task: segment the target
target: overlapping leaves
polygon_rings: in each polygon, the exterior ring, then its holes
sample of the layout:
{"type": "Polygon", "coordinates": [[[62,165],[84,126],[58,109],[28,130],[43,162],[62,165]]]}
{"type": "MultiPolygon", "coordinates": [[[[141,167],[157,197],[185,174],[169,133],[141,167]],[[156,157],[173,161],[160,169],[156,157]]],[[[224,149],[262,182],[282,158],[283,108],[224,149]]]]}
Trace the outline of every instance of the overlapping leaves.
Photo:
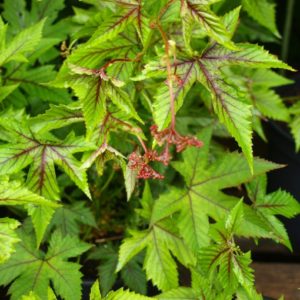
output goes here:
{"type": "MultiPolygon", "coordinates": [[[[250,262],[249,255],[241,252],[227,260],[233,249],[224,250],[222,247],[228,246],[227,239],[232,239],[234,234],[258,237],[262,236],[272,238],[273,236],[269,228],[261,227],[260,232],[255,221],[252,225],[252,219],[246,214],[239,212],[243,210],[253,212],[250,207],[240,202],[238,198],[225,194],[222,190],[228,188],[238,186],[250,180],[255,176],[259,175],[278,167],[277,165],[257,158],[254,159],[254,169],[251,175],[247,162],[243,156],[237,153],[229,153],[212,161],[209,155],[209,149],[211,134],[211,130],[207,128],[199,138],[204,141],[205,146],[200,149],[188,149],[183,154],[183,161],[172,164],[185,179],[186,187],[182,189],[171,187],[168,192],[162,195],[153,203],[149,194],[149,187],[146,188],[142,202],[142,209],[138,213],[149,221],[150,225],[148,230],[137,232],[131,232],[132,237],[125,239],[120,249],[118,270],[122,267],[135,255],[146,247],[146,256],[144,266],[148,277],[163,291],[177,287],[177,271],[169,251],[186,264],[193,265],[192,253],[196,254],[201,249],[209,249],[210,257],[216,255],[222,250],[224,261],[230,261],[233,273],[227,274],[228,269],[224,268],[220,275],[225,289],[226,275],[231,276],[227,282],[233,282],[236,288],[238,283],[250,287],[252,283],[252,273],[247,269],[250,262]],[[211,234],[209,218],[215,220],[222,227],[218,227],[226,238],[220,245],[211,244],[214,240],[214,234],[211,234]],[[238,206],[231,212],[238,202],[238,206]]],[[[203,254],[202,260],[209,263],[209,259],[203,254]]]]}
{"type": "MultiPolygon", "coordinates": [[[[132,236],[124,240],[120,248],[119,257],[119,261],[116,269],[119,270],[125,266],[130,260],[133,257],[147,247],[144,263],[144,267],[146,271],[147,277],[149,279],[162,290],[164,291],[178,286],[178,274],[177,267],[172,255],[176,257],[182,264],[188,267],[195,264],[195,258],[191,251],[188,248],[176,229],[172,220],[166,220],[154,223],[147,230],[143,231],[131,231],[132,236]]],[[[152,213],[151,208],[152,197],[148,186],[145,191],[143,200],[144,206],[142,214],[144,216],[152,213]]]]}
{"type": "MultiPolygon", "coordinates": [[[[92,148],[84,140],[71,134],[63,141],[56,138],[50,134],[45,134],[39,135],[32,132],[24,118],[12,120],[6,117],[1,119],[0,130],[6,133],[2,138],[8,141],[14,140],[14,143],[5,143],[0,146],[0,163],[1,169],[0,174],[13,174],[20,171],[29,166],[30,166],[27,176],[26,187],[36,194],[36,198],[40,195],[50,200],[56,201],[60,199],[60,193],[56,177],[55,164],[62,168],[75,184],[89,197],[90,197],[85,170],[80,169],[80,162],[72,154],[84,151],[92,148]]],[[[45,208],[41,206],[32,206],[29,211],[36,230],[38,243],[40,243],[45,230],[53,214],[54,210],[50,208],[45,208]]]]}
{"type": "MultiPolygon", "coordinates": [[[[206,48],[201,54],[195,54],[179,53],[175,62],[171,65],[175,83],[174,94],[176,111],[182,106],[184,98],[197,79],[211,94],[211,99],[207,99],[213,108],[221,123],[223,123],[231,134],[236,140],[242,149],[246,157],[251,169],[253,164],[252,143],[252,114],[251,105],[247,104],[245,91],[241,91],[235,86],[229,83],[227,78],[222,71],[223,68],[237,65],[241,67],[262,69],[277,68],[292,69],[288,66],[259,46],[250,44],[236,44],[238,50],[225,48],[222,44],[213,43],[206,48]]],[[[157,89],[157,94],[154,105],[154,117],[157,124],[160,128],[167,126],[170,119],[170,102],[167,97],[167,88],[163,82],[157,89]]],[[[136,79],[146,79],[152,77],[166,77],[166,66],[159,62],[151,62],[145,69],[142,76],[136,79]]],[[[235,9],[224,16],[223,20],[227,28],[232,36],[237,25],[239,9],[235,9]]]]}
{"type": "MultiPolygon", "coordinates": [[[[209,225],[208,218],[210,217],[217,221],[225,219],[231,209],[237,201],[237,198],[223,193],[222,189],[238,186],[245,182],[250,181],[253,177],[271,170],[279,166],[267,161],[255,158],[254,163],[253,176],[248,168],[246,160],[239,153],[229,153],[224,155],[211,164],[209,156],[210,133],[208,129],[200,138],[204,141],[205,145],[200,151],[193,149],[186,150],[183,155],[183,162],[176,162],[172,164],[176,169],[185,179],[186,187],[180,190],[172,186],[168,193],[161,195],[155,204],[151,222],[155,222],[173,214],[178,211],[180,212],[178,227],[182,236],[189,247],[195,251],[201,247],[208,245],[209,241],[208,235],[209,225]]],[[[246,234],[248,226],[243,226],[246,231],[241,234],[246,234]]],[[[244,221],[251,224],[251,218],[244,221]]],[[[260,234],[252,232],[253,236],[260,234]]],[[[264,229],[262,234],[267,234],[264,229]]]]}
{"type": "Polygon", "coordinates": [[[282,243],[291,249],[292,248],[290,243],[289,238],[282,222],[277,218],[277,214],[283,216],[287,218],[292,218],[300,213],[300,206],[296,199],[292,195],[287,192],[282,190],[278,190],[270,194],[266,194],[267,186],[267,180],[266,176],[262,176],[257,178],[247,185],[248,195],[252,203],[252,208],[250,216],[253,219],[254,223],[256,218],[258,224],[260,223],[261,228],[265,228],[265,230],[269,230],[271,238],[278,242],[282,243]]]}

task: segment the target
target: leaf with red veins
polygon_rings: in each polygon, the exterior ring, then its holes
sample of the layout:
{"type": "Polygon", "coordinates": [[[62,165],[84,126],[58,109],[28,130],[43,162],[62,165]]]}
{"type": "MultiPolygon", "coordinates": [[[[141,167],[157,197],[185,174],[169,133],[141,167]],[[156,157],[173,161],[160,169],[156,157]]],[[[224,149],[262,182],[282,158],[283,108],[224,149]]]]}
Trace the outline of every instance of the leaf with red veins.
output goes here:
{"type": "MultiPolygon", "coordinates": [[[[198,76],[198,72],[197,67],[194,60],[183,60],[175,62],[171,65],[172,69],[172,72],[176,72],[171,79],[173,83],[173,91],[175,110],[176,112],[180,109],[183,104],[185,97],[193,85],[196,81],[198,76]]],[[[155,122],[158,125],[159,129],[163,129],[170,123],[171,117],[171,113],[170,96],[169,91],[168,82],[164,82],[158,89],[153,106],[153,114],[155,122]]],[[[162,71],[166,71],[166,67],[155,66],[155,70],[160,77],[162,72],[164,76],[165,75],[162,71]]]]}
{"type": "Polygon", "coordinates": [[[135,5],[133,4],[128,7],[121,15],[108,16],[107,20],[104,20],[95,32],[89,41],[89,45],[92,47],[100,44],[108,40],[113,40],[117,35],[125,30],[127,26],[131,24],[137,18],[139,11],[139,5],[135,5]]]}
{"type": "Polygon", "coordinates": [[[238,49],[230,39],[230,36],[221,18],[216,15],[209,7],[210,3],[201,1],[201,3],[196,3],[190,0],[186,0],[182,1],[181,12],[183,19],[184,17],[185,22],[187,18],[190,18],[197,22],[201,27],[202,30],[210,37],[219,43],[230,49],[238,49]]]}
{"type": "Polygon", "coordinates": [[[27,177],[27,185],[29,189],[45,197],[50,200],[59,200],[59,191],[55,174],[54,163],[59,164],[81,190],[90,197],[85,171],[80,169],[80,164],[71,154],[91,149],[91,145],[87,144],[82,138],[75,138],[71,133],[63,142],[54,138],[46,141],[44,139],[26,135],[20,133],[19,138],[15,144],[5,144],[0,146],[0,174],[12,174],[22,170],[30,164],[30,168],[27,177]]]}

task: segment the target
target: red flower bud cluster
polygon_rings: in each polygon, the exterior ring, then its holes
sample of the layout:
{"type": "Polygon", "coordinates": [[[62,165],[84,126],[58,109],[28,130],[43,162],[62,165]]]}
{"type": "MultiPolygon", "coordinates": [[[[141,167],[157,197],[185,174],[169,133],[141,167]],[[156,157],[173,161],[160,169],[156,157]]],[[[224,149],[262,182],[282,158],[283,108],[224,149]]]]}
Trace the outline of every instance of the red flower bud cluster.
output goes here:
{"type": "MultiPolygon", "coordinates": [[[[152,167],[149,166],[149,158],[148,158],[150,151],[145,153],[144,155],[140,155],[139,153],[135,151],[129,155],[128,160],[129,160],[128,167],[133,170],[137,170],[138,174],[137,173],[137,178],[146,179],[152,178],[153,179],[162,179],[165,177],[164,176],[155,171],[152,167]]],[[[150,160],[154,160],[154,158],[150,160]]]]}
{"type": "Polygon", "coordinates": [[[203,142],[197,139],[196,137],[182,136],[175,130],[171,128],[166,129],[158,132],[158,128],[156,125],[152,125],[150,129],[152,135],[157,142],[161,146],[165,146],[164,151],[160,154],[155,150],[150,150],[146,149],[144,155],[141,155],[136,151],[130,154],[128,160],[129,160],[128,167],[133,170],[137,170],[138,174],[137,175],[138,178],[147,179],[151,178],[154,179],[163,179],[164,176],[155,171],[152,167],[149,166],[149,162],[154,161],[160,162],[167,166],[172,158],[168,147],[172,144],[176,146],[176,151],[180,152],[184,150],[189,146],[199,147],[203,146],[203,142]]]}
{"type": "Polygon", "coordinates": [[[171,128],[168,128],[164,130],[160,131],[158,131],[158,127],[156,125],[152,125],[150,129],[152,135],[160,146],[164,144],[168,145],[167,146],[171,144],[176,145],[176,150],[177,152],[181,152],[185,150],[188,146],[201,147],[203,146],[203,142],[197,139],[196,137],[182,136],[175,130],[171,128]]]}

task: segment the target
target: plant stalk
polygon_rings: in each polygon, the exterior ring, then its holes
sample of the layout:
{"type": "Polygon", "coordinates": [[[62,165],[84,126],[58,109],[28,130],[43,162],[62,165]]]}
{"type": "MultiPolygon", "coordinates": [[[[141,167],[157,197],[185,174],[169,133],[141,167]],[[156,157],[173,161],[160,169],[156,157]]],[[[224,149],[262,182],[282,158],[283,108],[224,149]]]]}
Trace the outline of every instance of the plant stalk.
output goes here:
{"type": "Polygon", "coordinates": [[[282,57],[281,57],[284,62],[287,62],[289,51],[290,39],[292,22],[293,18],[293,10],[295,1],[293,0],[288,0],[287,2],[286,15],[284,27],[283,37],[282,50],[282,57]]]}

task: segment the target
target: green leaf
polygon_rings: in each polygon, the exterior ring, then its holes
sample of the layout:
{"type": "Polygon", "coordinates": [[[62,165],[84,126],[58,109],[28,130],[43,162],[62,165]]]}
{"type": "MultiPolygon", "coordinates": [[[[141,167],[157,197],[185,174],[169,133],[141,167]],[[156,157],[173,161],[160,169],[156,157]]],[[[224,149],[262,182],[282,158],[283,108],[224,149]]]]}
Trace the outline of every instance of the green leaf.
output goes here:
{"type": "Polygon", "coordinates": [[[216,44],[214,44],[204,51],[201,58],[198,63],[201,71],[199,80],[208,90],[212,92],[212,101],[213,107],[221,122],[224,123],[228,130],[238,143],[242,149],[248,161],[250,168],[252,168],[252,162],[253,158],[252,149],[251,107],[239,100],[244,98],[243,94],[239,93],[237,89],[228,84],[224,78],[224,76],[220,71],[222,67],[237,65],[246,67],[263,68],[278,68],[291,69],[288,65],[278,60],[275,56],[271,55],[261,47],[255,45],[245,44],[237,44],[240,49],[240,51],[230,50],[216,44]]]}
{"type": "Polygon", "coordinates": [[[147,246],[148,240],[150,237],[147,231],[143,231],[145,232],[131,232],[132,236],[132,237],[123,240],[121,247],[120,245],[119,256],[118,264],[116,270],[116,271],[120,271],[130,260],[131,259],[140,252],[147,246]]]}
{"type": "Polygon", "coordinates": [[[243,8],[244,8],[250,16],[260,24],[270,30],[275,36],[280,37],[276,24],[275,8],[275,4],[271,3],[270,4],[268,0],[242,0],[243,8]]]}
{"type": "Polygon", "coordinates": [[[235,49],[237,48],[234,43],[230,41],[230,36],[227,31],[225,26],[220,18],[214,14],[214,12],[209,8],[208,3],[202,3],[198,4],[193,1],[187,0],[182,2],[181,12],[184,18],[187,18],[186,13],[194,20],[198,23],[208,36],[212,38],[219,43],[231,49],[235,49]]]}
{"type": "Polygon", "coordinates": [[[28,238],[24,239],[24,234],[21,234],[22,242],[17,244],[16,251],[9,260],[0,266],[0,285],[6,285],[13,281],[9,289],[12,300],[20,299],[22,295],[26,295],[31,291],[43,300],[48,299],[47,294],[49,284],[51,279],[56,294],[67,300],[81,300],[81,293],[80,288],[81,280],[80,265],[76,263],[70,262],[67,260],[72,257],[77,256],[89,249],[89,245],[76,239],[76,238],[68,236],[63,237],[59,232],[54,232],[51,237],[49,248],[46,254],[35,248],[35,243],[28,238]]]}
{"type": "Polygon", "coordinates": [[[240,200],[231,211],[227,218],[225,223],[225,227],[228,232],[234,233],[240,227],[244,216],[243,213],[243,202],[244,201],[240,200]]]}
{"type": "Polygon", "coordinates": [[[139,13],[139,5],[135,5],[135,3],[128,5],[128,9],[123,12],[121,16],[119,15],[111,16],[102,22],[102,23],[92,36],[91,39],[90,45],[93,46],[99,45],[105,41],[114,39],[117,35],[126,29],[126,27],[136,19],[139,13]]]}
{"type": "Polygon", "coordinates": [[[25,26],[26,26],[27,21],[26,10],[25,8],[26,4],[25,0],[14,0],[16,1],[5,0],[3,6],[3,16],[5,19],[10,25],[10,30],[12,34],[12,35],[16,35],[25,26]],[[20,19],[24,20],[22,21],[24,22],[20,22],[20,19]]]}
{"type": "Polygon", "coordinates": [[[242,70],[237,70],[234,80],[240,87],[244,85],[247,94],[248,102],[252,104],[261,114],[269,118],[272,118],[276,120],[289,121],[289,112],[280,97],[272,90],[269,88],[273,87],[285,85],[292,82],[270,70],[244,70],[240,69],[242,70]]]}
{"type": "Polygon", "coordinates": [[[8,260],[12,254],[13,253],[15,252],[15,246],[14,244],[18,243],[20,240],[17,235],[15,231],[15,229],[21,224],[16,220],[8,218],[0,218],[0,264],[1,264],[8,260]]]}
{"type": "Polygon", "coordinates": [[[289,70],[293,71],[293,68],[281,61],[274,55],[271,54],[266,50],[262,47],[257,45],[245,43],[237,43],[239,50],[231,50],[224,47],[220,45],[214,44],[204,51],[202,55],[202,61],[204,60],[207,65],[217,65],[220,67],[238,65],[241,67],[266,68],[280,68],[289,70]]]}
{"type": "Polygon", "coordinates": [[[99,286],[99,282],[97,279],[94,284],[92,286],[90,294],[90,298],[88,299],[93,300],[100,300],[102,299],[99,286]]]}
{"type": "Polygon", "coordinates": [[[85,121],[89,136],[95,127],[100,125],[107,113],[108,98],[113,104],[130,117],[132,117],[142,122],[133,105],[127,92],[119,88],[114,85],[116,79],[96,70],[86,68],[71,64],[68,65],[73,74],[66,79],[69,81],[69,86],[73,88],[82,105],[82,108],[85,121]]]}
{"type": "Polygon", "coordinates": [[[295,116],[289,125],[291,129],[291,132],[295,141],[296,147],[296,151],[299,151],[300,147],[300,117],[295,116]]]}
{"type": "Polygon", "coordinates": [[[80,232],[81,225],[87,225],[95,228],[97,225],[93,214],[90,208],[87,207],[85,202],[79,201],[71,205],[65,205],[56,209],[55,213],[52,220],[51,225],[58,229],[65,235],[78,236],[80,232]]]}
{"type": "Polygon", "coordinates": [[[4,205],[8,206],[13,205],[24,205],[27,207],[32,205],[35,206],[47,206],[47,208],[54,208],[59,206],[57,203],[50,201],[39,195],[33,192],[22,186],[19,182],[13,181],[14,182],[1,181],[0,192],[0,205],[4,205]]]}
{"type": "Polygon", "coordinates": [[[43,20],[38,23],[22,31],[15,37],[11,41],[0,55],[0,66],[1,66],[8,62],[13,60],[16,61],[26,62],[27,60],[24,55],[29,52],[33,51],[39,42],[42,36],[42,31],[44,24],[45,20],[43,20]]]}
{"type": "Polygon", "coordinates": [[[110,292],[104,299],[107,300],[129,300],[127,299],[134,300],[147,300],[151,299],[151,298],[141,295],[139,295],[133,292],[131,292],[127,290],[119,289],[120,290],[110,292]]]}
{"type": "MultiPolygon", "coordinates": [[[[265,230],[265,236],[273,239],[278,242],[282,243],[288,247],[291,248],[288,236],[283,225],[275,215],[281,215],[288,218],[292,218],[300,213],[300,206],[296,199],[290,194],[281,190],[276,191],[270,194],[266,194],[266,176],[261,176],[246,185],[249,198],[252,202],[251,211],[247,211],[248,218],[259,224],[261,231],[265,230]]],[[[246,233],[248,228],[243,228],[246,233]]]]}
{"type": "MultiPolygon", "coordinates": [[[[197,71],[193,63],[183,63],[177,70],[177,76],[182,79],[180,83],[175,83],[173,88],[175,104],[175,110],[176,112],[180,109],[183,104],[183,101],[187,93],[195,82],[197,77],[197,71]]],[[[153,105],[154,117],[155,122],[161,130],[162,129],[168,126],[171,120],[170,95],[168,86],[163,82],[162,85],[157,91],[153,105]]]]}
{"type": "Polygon", "coordinates": [[[177,233],[174,229],[174,224],[167,222],[160,222],[152,225],[148,231],[140,232],[132,232],[133,236],[124,240],[120,248],[117,270],[119,270],[134,256],[146,247],[147,247],[144,265],[145,271],[146,269],[147,278],[152,280],[154,284],[164,291],[178,287],[178,276],[177,267],[175,262],[171,255],[171,252],[184,266],[195,265],[195,259],[193,255],[184,243],[183,239],[179,237],[177,233]]]}
{"type": "Polygon", "coordinates": [[[31,10],[30,17],[32,20],[36,20],[38,21],[46,17],[47,17],[46,21],[46,25],[50,26],[49,25],[54,22],[58,15],[59,11],[60,11],[65,7],[64,2],[64,0],[50,0],[52,1],[47,0],[44,0],[40,1],[33,1],[32,4],[31,10]]]}
{"type": "Polygon", "coordinates": [[[91,149],[91,145],[87,145],[85,141],[80,138],[76,138],[71,134],[64,141],[58,140],[50,136],[49,139],[38,137],[29,132],[25,132],[23,128],[14,128],[9,124],[5,124],[7,130],[15,136],[14,145],[6,144],[0,146],[0,165],[1,167],[0,174],[11,174],[21,170],[31,163],[27,179],[27,186],[33,191],[52,200],[59,200],[59,191],[56,180],[54,167],[54,163],[60,166],[75,183],[90,198],[90,194],[88,188],[86,175],[85,171],[80,169],[80,164],[72,155],[73,153],[80,152],[91,149]]]}
{"type": "MultiPolygon", "coordinates": [[[[183,154],[183,162],[173,164],[177,171],[183,175],[185,179],[186,187],[182,189],[171,188],[170,191],[158,198],[155,202],[151,219],[151,223],[155,223],[162,219],[172,215],[176,212],[180,212],[180,216],[177,225],[183,238],[189,247],[195,251],[202,247],[207,246],[209,240],[208,235],[209,224],[208,219],[209,217],[217,221],[222,221],[227,217],[231,209],[236,205],[239,200],[238,198],[225,194],[221,190],[227,188],[238,186],[245,182],[250,181],[253,177],[264,173],[278,167],[278,165],[256,158],[254,160],[254,169],[252,175],[246,161],[241,154],[233,153],[222,153],[222,156],[211,162],[209,158],[210,140],[211,129],[208,129],[197,137],[204,140],[204,145],[201,149],[191,148],[186,150],[183,154]]],[[[251,219],[247,220],[247,224],[251,224],[251,219]]],[[[243,224],[245,228],[250,225],[243,224]]]]}
{"type": "Polygon", "coordinates": [[[43,66],[28,70],[15,72],[14,71],[13,75],[8,77],[7,80],[8,82],[17,83],[19,84],[22,91],[28,98],[35,98],[52,103],[62,103],[66,104],[71,102],[71,98],[67,90],[59,88],[53,87],[48,83],[56,77],[56,72],[53,65],[45,65],[43,66]]]}
{"type": "Polygon", "coordinates": [[[10,94],[16,89],[18,88],[19,84],[14,84],[12,85],[1,86],[0,89],[0,102],[1,102],[10,94]]]}
{"type": "Polygon", "coordinates": [[[113,246],[109,244],[105,244],[104,246],[99,246],[89,255],[89,259],[94,260],[100,261],[97,267],[98,275],[100,281],[101,291],[104,296],[112,289],[116,281],[117,277],[117,273],[115,272],[118,261],[118,254],[116,250],[113,246]]]}
{"type": "Polygon", "coordinates": [[[156,299],[163,300],[198,300],[199,298],[199,293],[198,293],[194,290],[191,288],[185,288],[181,287],[181,288],[174,289],[166,292],[155,297],[156,299]]]}
{"type": "Polygon", "coordinates": [[[219,267],[219,271],[217,276],[221,283],[225,288],[230,287],[233,291],[237,288],[238,284],[247,287],[253,285],[254,278],[253,275],[253,270],[249,266],[251,262],[250,256],[250,252],[245,254],[233,248],[236,246],[227,245],[225,243],[221,245],[213,245],[206,248],[201,248],[199,255],[199,263],[207,273],[210,276],[214,276],[216,268],[219,267]]]}
{"type": "Polygon", "coordinates": [[[145,272],[142,270],[141,266],[138,262],[137,260],[131,260],[121,271],[121,276],[126,286],[132,290],[140,294],[146,294],[147,292],[147,281],[145,272]]]}
{"type": "Polygon", "coordinates": [[[50,208],[40,207],[31,206],[28,210],[28,214],[30,215],[35,231],[36,235],[36,239],[37,247],[39,246],[42,241],[44,235],[53,215],[55,211],[55,210],[50,208]]]}
{"type": "Polygon", "coordinates": [[[72,104],[73,105],[63,105],[63,104],[55,106],[53,105],[43,114],[38,115],[30,120],[30,124],[34,131],[39,132],[45,132],[49,131],[53,129],[57,129],[75,123],[84,121],[80,107],[76,102],[76,105],[72,104]]]}
{"type": "Polygon", "coordinates": [[[125,185],[127,197],[127,201],[129,201],[134,191],[136,182],[137,180],[137,174],[136,170],[133,170],[127,166],[126,168],[125,175],[125,185]]]}

